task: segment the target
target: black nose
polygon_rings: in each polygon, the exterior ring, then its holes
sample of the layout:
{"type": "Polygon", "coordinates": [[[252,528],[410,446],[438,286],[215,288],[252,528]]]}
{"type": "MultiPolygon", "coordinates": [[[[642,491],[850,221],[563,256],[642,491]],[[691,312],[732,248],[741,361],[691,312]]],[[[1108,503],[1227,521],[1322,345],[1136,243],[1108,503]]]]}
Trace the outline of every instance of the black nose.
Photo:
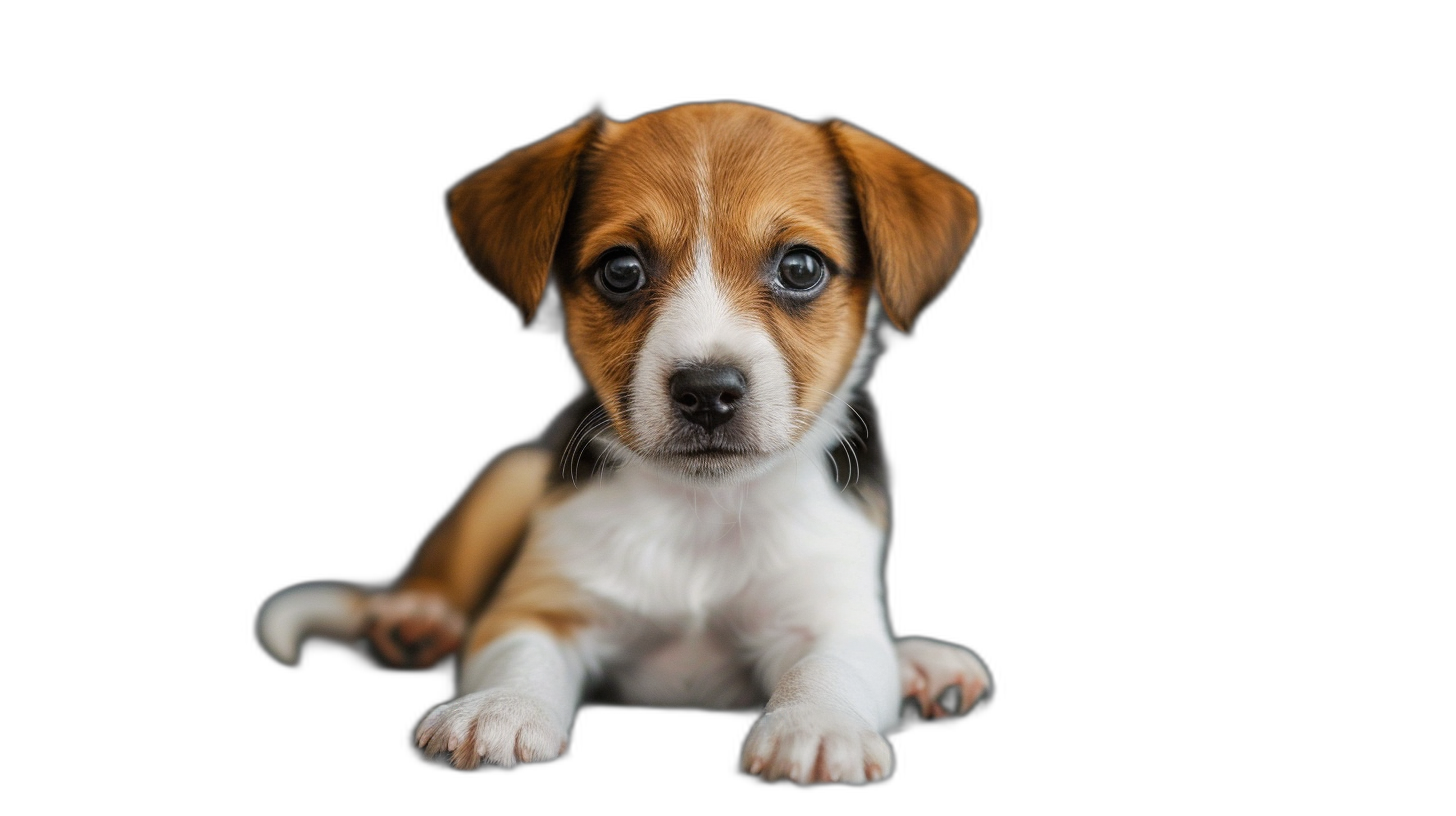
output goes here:
{"type": "Polygon", "coordinates": [[[726,365],[706,365],[680,369],[669,379],[669,389],[672,397],[686,419],[710,431],[728,422],[735,412],[736,404],[743,396],[746,390],[746,381],[743,375],[737,368],[726,365]]]}

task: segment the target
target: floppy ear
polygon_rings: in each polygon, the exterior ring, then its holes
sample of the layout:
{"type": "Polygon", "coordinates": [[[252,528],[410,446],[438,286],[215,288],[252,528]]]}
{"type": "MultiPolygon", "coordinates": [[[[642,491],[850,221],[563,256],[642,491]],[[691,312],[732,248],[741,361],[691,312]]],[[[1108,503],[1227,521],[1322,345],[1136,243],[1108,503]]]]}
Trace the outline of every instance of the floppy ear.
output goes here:
{"type": "Polygon", "coordinates": [[[848,168],[869,247],[875,287],[886,314],[895,327],[908,332],[920,311],[938,295],[958,267],[970,245],[978,226],[978,204],[973,192],[953,178],[891,144],[842,121],[834,120],[825,125],[848,168]]]}
{"type": "Polygon", "coordinates": [[[579,157],[597,134],[604,118],[597,110],[582,119],[534,144],[515,150],[457,183],[447,194],[447,205],[457,239],[475,269],[518,307],[526,324],[530,322],[541,300],[576,179],[579,157]]]}

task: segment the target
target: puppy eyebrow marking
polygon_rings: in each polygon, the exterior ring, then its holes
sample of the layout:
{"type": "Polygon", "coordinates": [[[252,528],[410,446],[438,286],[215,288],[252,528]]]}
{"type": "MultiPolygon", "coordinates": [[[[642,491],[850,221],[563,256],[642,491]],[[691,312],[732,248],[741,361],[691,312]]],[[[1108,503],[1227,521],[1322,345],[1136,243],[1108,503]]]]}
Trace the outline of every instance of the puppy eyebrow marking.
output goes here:
{"type": "Polygon", "coordinates": [[[825,231],[818,225],[795,218],[781,216],[764,218],[764,245],[782,247],[792,245],[807,245],[818,251],[835,270],[849,270],[846,261],[848,257],[840,237],[825,231]]]}
{"type": "Polygon", "coordinates": [[[623,225],[608,224],[594,230],[587,234],[581,242],[577,262],[577,268],[585,269],[596,262],[600,257],[614,248],[627,247],[639,252],[645,251],[652,243],[652,233],[643,217],[637,217],[623,225]]]}

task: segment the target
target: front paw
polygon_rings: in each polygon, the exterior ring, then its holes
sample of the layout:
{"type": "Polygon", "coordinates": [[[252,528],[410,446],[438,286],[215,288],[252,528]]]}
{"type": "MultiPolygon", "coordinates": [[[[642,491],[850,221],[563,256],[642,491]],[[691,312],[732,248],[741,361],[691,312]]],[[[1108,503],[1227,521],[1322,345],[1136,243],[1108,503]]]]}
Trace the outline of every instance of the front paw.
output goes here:
{"type": "Polygon", "coordinates": [[[742,759],[743,770],[769,780],[788,779],[801,784],[813,782],[842,782],[856,784],[883,779],[893,770],[893,754],[888,742],[859,716],[831,708],[809,704],[786,706],[766,713],[754,724],[745,743],[742,759]]]}
{"type": "Polygon", "coordinates": [[[965,714],[978,704],[990,698],[993,688],[991,676],[984,662],[973,652],[956,644],[920,637],[897,638],[896,644],[903,698],[914,701],[922,717],[928,719],[965,714]]]}
{"type": "Polygon", "coordinates": [[[461,769],[475,768],[481,761],[507,767],[519,762],[537,762],[555,759],[565,751],[568,737],[566,729],[546,704],[530,696],[502,689],[489,689],[467,695],[437,707],[426,716],[417,729],[416,741],[428,757],[449,751],[452,764],[461,769]]]}

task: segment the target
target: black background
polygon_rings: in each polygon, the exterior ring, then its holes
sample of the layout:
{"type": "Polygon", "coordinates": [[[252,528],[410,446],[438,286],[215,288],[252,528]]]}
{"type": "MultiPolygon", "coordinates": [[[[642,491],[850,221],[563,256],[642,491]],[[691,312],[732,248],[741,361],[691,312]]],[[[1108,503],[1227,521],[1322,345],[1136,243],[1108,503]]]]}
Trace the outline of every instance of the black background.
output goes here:
{"type": "Polygon", "coordinates": [[[685,786],[702,798],[806,796],[741,778],[736,763],[752,717],[667,711],[583,711],[566,761],[508,774],[454,775],[417,764],[408,737],[427,709],[451,697],[451,677],[377,670],[315,647],[298,670],[272,664],[252,638],[253,616],[270,593],[307,580],[388,581],[490,456],[537,433],[576,386],[560,337],[522,329],[512,311],[467,268],[447,225],[443,192],[470,171],[599,107],[618,120],[675,103],[735,98],[809,119],[842,118],[904,147],[976,190],[984,221],[961,273],[909,337],[890,346],[873,380],[894,476],[894,531],[885,571],[894,632],[951,640],[977,650],[997,680],[993,705],[963,722],[894,734],[895,778],[861,794],[868,802],[922,795],[1023,801],[1136,788],[1137,769],[1162,751],[1137,711],[1147,690],[1172,680],[1141,659],[1164,648],[1168,621],[1146,612],[1173,584],[1158,567],[1168,508],[1180,505],[1176,416],[1187,398],[1185,351],[1168,331],[1189,293],[1166,272],[1166,188],[1178,186],[1181,165],[1164,160],[1172,125],[1148,111],[1159,95],[1084,79],[1072,66],[983,73],[910,70],[643,85],[574,76],[513,85],[500,70],[477,83],[313,70],[258,82],[238,78],[209,110],[195,196],[178,201],[206,221],[194,289],[199,305],[176,341],[193,359],[177,376],[194,387],[188,409],[203,419],[183,487],[200,518],[182,533],[202,542],[186,554],[222,638],[201,642],[211,664],[193,726],[223,717],[229,736],[197,757],[243,796],[262,780],[325,797],[399,789],[425,800],[458,794],[485,802],[525,790],[646,797],[685,786]]]}

